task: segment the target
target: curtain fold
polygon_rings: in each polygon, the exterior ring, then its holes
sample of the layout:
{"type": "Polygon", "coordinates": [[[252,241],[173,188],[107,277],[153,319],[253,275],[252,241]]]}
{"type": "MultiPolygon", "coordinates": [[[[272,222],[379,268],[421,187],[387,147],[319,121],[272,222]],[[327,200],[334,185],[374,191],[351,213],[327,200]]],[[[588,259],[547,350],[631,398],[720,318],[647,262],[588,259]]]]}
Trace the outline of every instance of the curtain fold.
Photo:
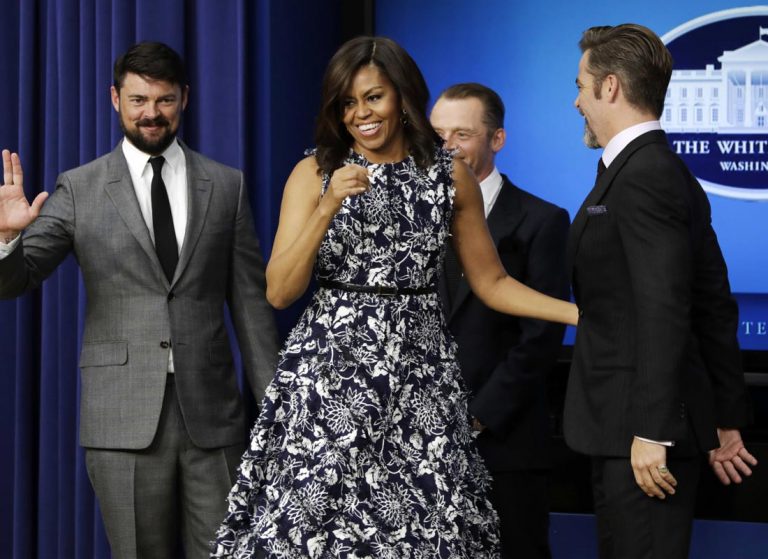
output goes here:
{"type": "MultiPolygon", "coordinates": [[[[339,43],[339,0],[308,3],[295,0],[6,0],[0,6],[3,28],[0,38],[0,147],[19,152],[24,167],[26,196],[30,199],[43,190],[52,191],[58,174],[110,152],[123,135],[109,97],[114,58],[138,40],[159,40],[175,48],[185,60],[190,82],[190,98],[180,135],[195,151],[244,170],[264,257],[268,257],[277,222],[282,185],[305,148],[311,146],[314,115],[319,102],[320,78],[328,59],[339,43]]],[[[79,375],[77,367],[85,309],[85,292],[74,255],[70,255],[42,287],[15,300],[0,302],[0,444],[4,451],[0,455],[0,558],[109,558],[109,547],[78,443],[79,375]]],[[[277,316],[284,335],[300,310],[298,306],[277,316]]]]}

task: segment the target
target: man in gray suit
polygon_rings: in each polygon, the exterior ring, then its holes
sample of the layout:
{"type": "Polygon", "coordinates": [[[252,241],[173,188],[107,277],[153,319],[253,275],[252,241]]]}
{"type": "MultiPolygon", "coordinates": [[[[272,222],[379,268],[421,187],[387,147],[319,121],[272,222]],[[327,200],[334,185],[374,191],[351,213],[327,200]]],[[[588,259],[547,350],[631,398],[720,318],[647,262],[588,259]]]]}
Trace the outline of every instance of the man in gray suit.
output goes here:
{"type": "Polygon", "coordinates": [[[80,442],[86,449],[87,469],[99,502],[114,557],[178,557],[177,543],[180,539],[187,557],[208,557],[208,543],[225,514],[226,498],[245,443],[246,425],[224,318],[225,304],[229,307],[250,385],[258,400],[273,373],[277,349],[272,313],[266,302],[264,268],[241,173],[190,150],[175,137],[189,94],[182,60],[177,53],[162,43],[139,43],[116,60],[111,97],[125,137],[112,153],[60,175],[50,200],[43,192],[30,205],[24,196],[19,156],[3,151],[4,185],[0,187],[0,297],[15,297],[38,286],[72,250],[80,264],[87,293],[86,319],[80,360],[81,378],[80,442]]]}

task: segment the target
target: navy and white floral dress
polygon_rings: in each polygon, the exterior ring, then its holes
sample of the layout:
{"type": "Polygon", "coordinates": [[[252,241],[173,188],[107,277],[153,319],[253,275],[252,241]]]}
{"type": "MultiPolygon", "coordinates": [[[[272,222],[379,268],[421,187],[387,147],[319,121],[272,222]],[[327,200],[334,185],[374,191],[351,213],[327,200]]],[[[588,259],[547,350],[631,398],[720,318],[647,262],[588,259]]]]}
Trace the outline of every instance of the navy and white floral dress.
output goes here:
{"type": "Polygon", "coordinates": [[[486,497],[490,479],[474,446],[468,422],[466,397],[455,355],[456,347],[446,328],[437,293],[437,279],[450,229],[454,194],[451,156],[438,149],[435,164],[423,170],[410,158],[394,164],[371,164],[353,151],[345,162],[366,166],[371,172],[371,191],[345,200],[321,245],[316,265],[317,278],[360,285],[431,289],[427,294],[384,295],[321,287],[286,341],[274,380],[269,387],[229,498],[229,513],[216,536],[213,557],[327,558],[476,559],[498,557],[497,517],[486,497]]]}

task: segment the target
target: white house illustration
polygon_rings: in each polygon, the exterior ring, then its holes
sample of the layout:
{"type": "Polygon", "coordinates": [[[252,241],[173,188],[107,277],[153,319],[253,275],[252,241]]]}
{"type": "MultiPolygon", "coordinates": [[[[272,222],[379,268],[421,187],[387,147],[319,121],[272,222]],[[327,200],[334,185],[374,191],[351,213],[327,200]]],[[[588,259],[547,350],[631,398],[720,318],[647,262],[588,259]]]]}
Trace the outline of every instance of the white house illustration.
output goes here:
{"type": "Polygon", "coordinates": [[[768,134],[768,42],[762,39],[768,36],[768,27],[760,27],[758,40],[733,51],[725,51],[718,59],[722,67],[716,70],[713,64],[707,64],[705,69],[695,70],[673,70],[660,123],[666,131],[672,133],[768,134]]]}

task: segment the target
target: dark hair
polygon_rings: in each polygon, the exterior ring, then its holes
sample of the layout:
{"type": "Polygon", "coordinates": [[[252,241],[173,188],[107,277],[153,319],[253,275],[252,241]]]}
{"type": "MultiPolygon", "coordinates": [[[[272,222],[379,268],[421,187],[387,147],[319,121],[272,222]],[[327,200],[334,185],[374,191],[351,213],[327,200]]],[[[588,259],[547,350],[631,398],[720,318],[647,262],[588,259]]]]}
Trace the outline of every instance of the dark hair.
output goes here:
{"type": "Polygon", "coordinates": [[[479,100],[483,107],[483,122],[488,129],[488,133],[489,137],[499,129],[504,128],[505,108],[503,102],[499,95],[493,90],[479,83],[458,83],[447,88],[440,94],[439,98],[452,99],[460,99],[475,98],[479,100]]]}
{"type": "Polygon", "coordinates": [[[177,84],[183,88],[188,84],[183,62],[179,54],[166,44],[158,42],[141,42],[132,46],[115,61],[113,79],[115,88],[119,90],[127,73],[132,73],[153,79],[166,81],[172,84],[177,84]]]}
{"type": "Polygon", "coordinates": [[[403,128],[410,152],[417,164],[424,169],[433,163],[435,147],[441,141],[430,124],[426,114],[426,109],[429,98],[429,90],[419,68],[407,52],[393,40],[383,37],[358,37],[343,44],[330,60],[323,79],[321,107],[316,126],[315,137],[317,150],[316,157],[320,170],[329,174],[340,167],[354,141],[343,123],[343,98],[348,90],[357,71],[365,65],[373,64],[391,81],[399,97],[402,109],[406,111],[407,124],[403,128]]]}
{"type": "Polygon", "coordinates": [[[635,24],[624,24],[616,26],[603,26],[593,27],[585,31],[579,43],[582,52],[589,51],[587,70],[593,76],[596,94],[599,99],[601,83],[610,74],[616,74],[623,88],[625,96],[628,102],[638,108],[649,111],[660,117],[663,111],[665,95],[670,80],[673,64],[671,54],[657,35],[646,27],[635,24]]]}

